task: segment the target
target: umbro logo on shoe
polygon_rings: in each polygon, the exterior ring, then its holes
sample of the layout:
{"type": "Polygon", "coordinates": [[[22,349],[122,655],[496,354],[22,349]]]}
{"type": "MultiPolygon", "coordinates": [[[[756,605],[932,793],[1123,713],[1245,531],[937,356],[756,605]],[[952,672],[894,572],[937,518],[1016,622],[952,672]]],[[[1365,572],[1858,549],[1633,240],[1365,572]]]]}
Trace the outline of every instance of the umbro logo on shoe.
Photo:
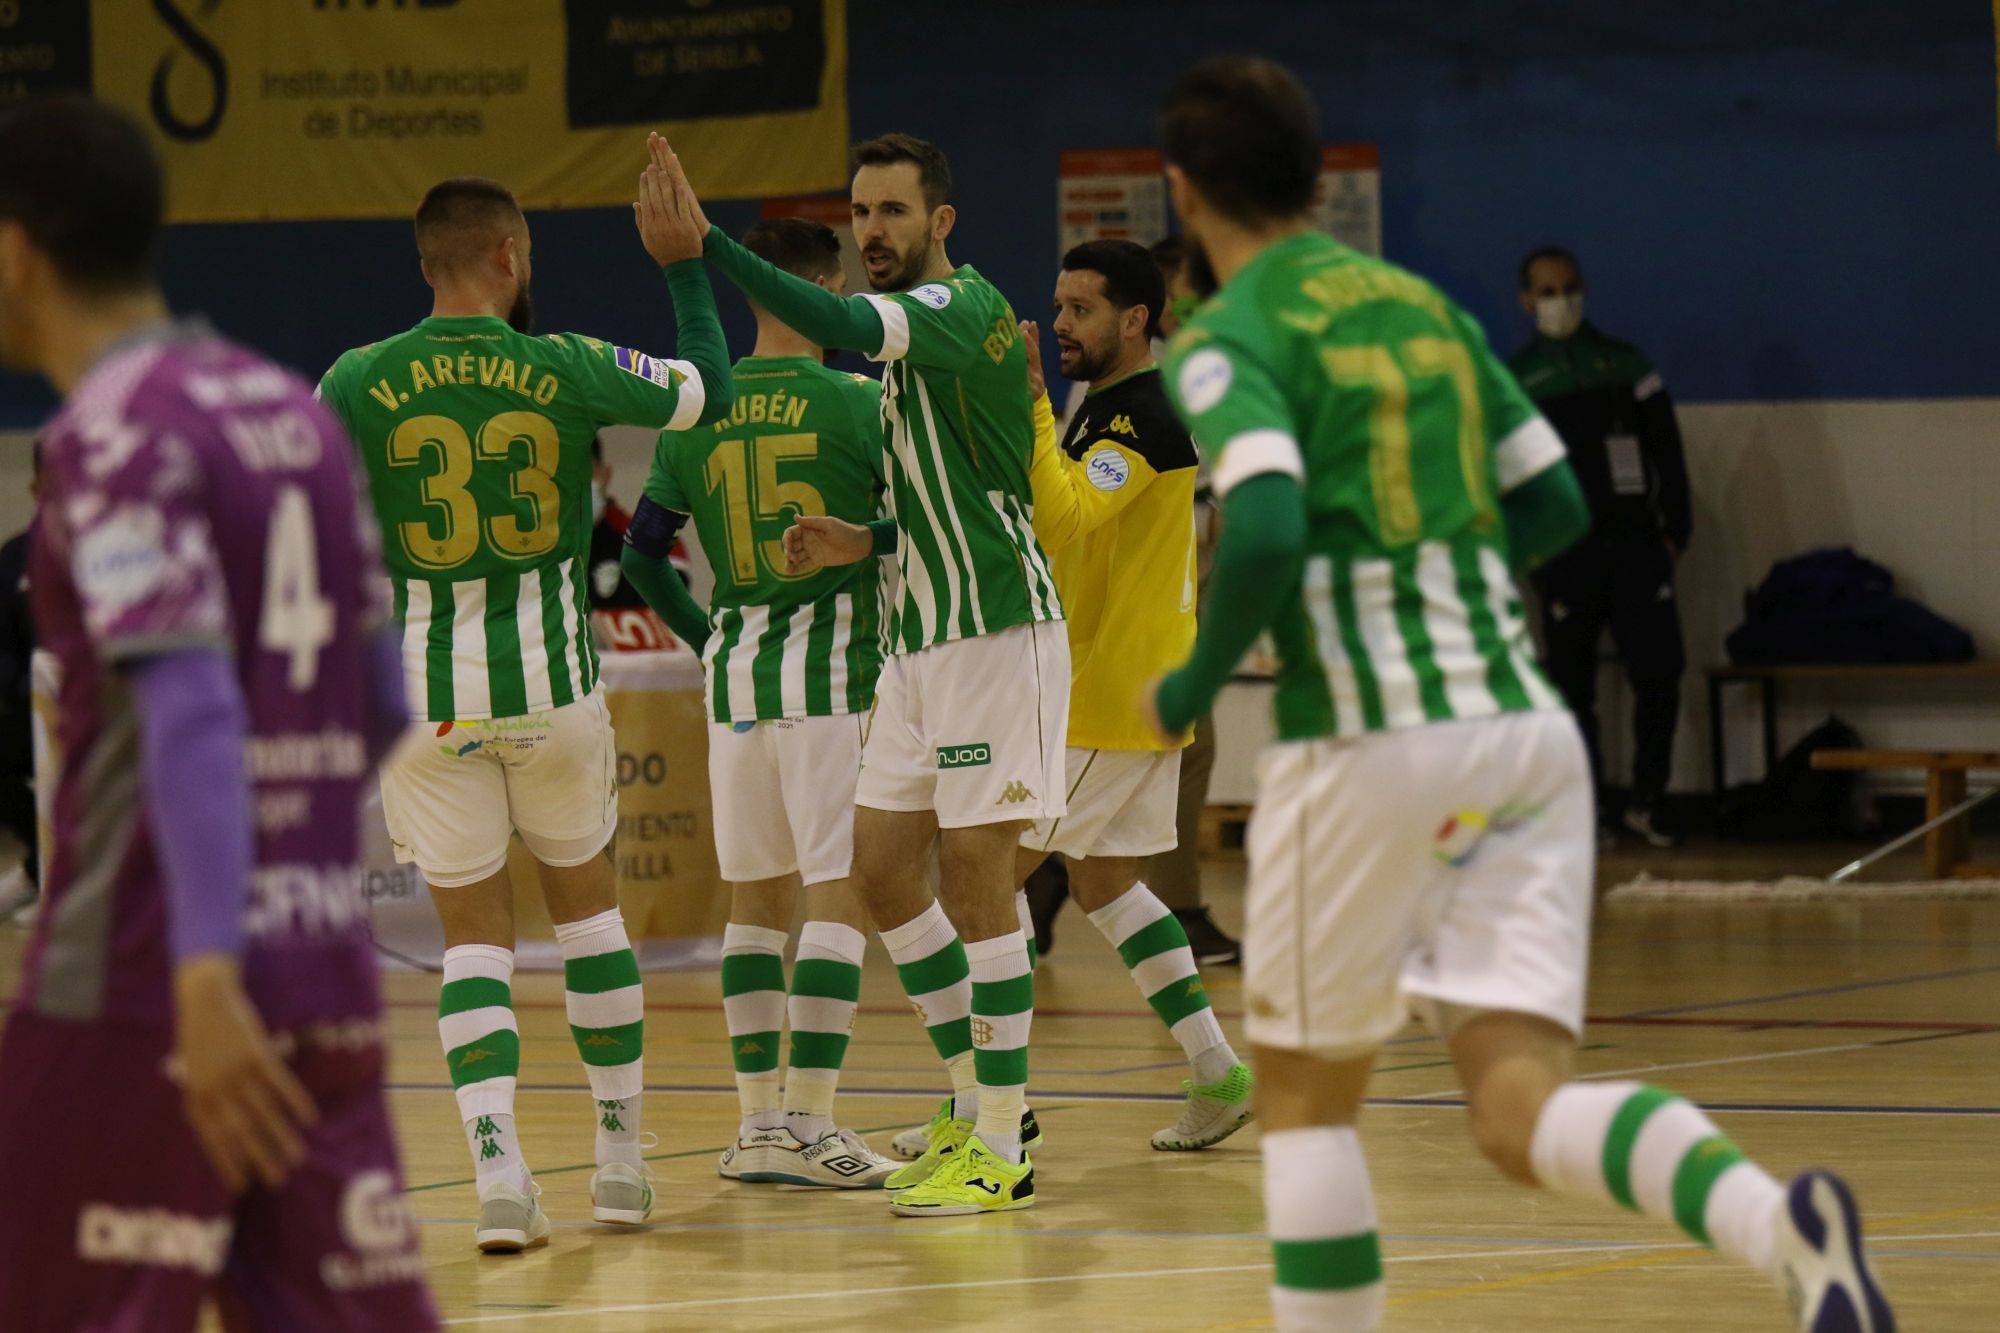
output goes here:
{"type": "MultiPolygon", "coordinates": [[[[844,1152],[836,1156],[832,1156],[816,1163],[843,1177],[850,1178],[864,1173],[870,1169],[869,1164],[850,1154],[844,1152]]],[[[812,1160],[808,1152],[805,1160],[812,1160]]]]}

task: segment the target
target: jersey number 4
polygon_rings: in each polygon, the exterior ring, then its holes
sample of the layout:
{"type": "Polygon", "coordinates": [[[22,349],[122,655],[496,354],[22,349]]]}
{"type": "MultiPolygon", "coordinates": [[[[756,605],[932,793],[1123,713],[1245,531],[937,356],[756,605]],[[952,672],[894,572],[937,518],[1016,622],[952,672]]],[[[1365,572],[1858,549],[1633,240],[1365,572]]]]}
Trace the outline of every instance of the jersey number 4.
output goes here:
{"type": "Polygon", "coordinates": [[[267,531],[263,594],[258,627],[259,647],[288,657],[287,687],[294,692],[308,691],[317,681],[322,649],[335,638],[335,608],[322,592],[315,526],[310,500],[301,486],[286,486],[279,489],[267,531]]]}
{"type": "Polygon", "coordinates": [[[513,512],[483,518],[469,489],[475,461],[475,445],[464,426],[451,418],[435,415],[415,417],[400,423],[388,440],[388,460],[391,467],[417,466],[434,449],[442,462],[439,471],[422,479],[422,502],[434,512],[432,518],[399,524],[399,535],[409,559],[422,568],[448,570],[466,563],[478,552],[482,536],[503,558],[532,559],[555,549],[560,533],[561,494],[554,480],[561,452],[555,424],[539,413],[514,410],[491,417],[479,429],[476,451],[477,459],[505,461],[512,457],[516,443],[528,444],[528,463],[511,474],[511,496],[529,506],[533,516],[526,524],[513,512]]]}
{"type": "Polygon", "coordinates": [[[779,479],[780,462],[812,462],[819,455],[817,434],[803,433],[721,441],[711,452],[703,469],[708,494],[721,493],[729,571],[735,584],[751,585],[760,581],[760,555],[764,573],[786,581],[809,577],[817,570],[786,574],[782,540],[755,540],[753,519],[771,520],[783,518],[787,510],[820,517],[826,512],[822,493],[809,482],[779,479]]]}

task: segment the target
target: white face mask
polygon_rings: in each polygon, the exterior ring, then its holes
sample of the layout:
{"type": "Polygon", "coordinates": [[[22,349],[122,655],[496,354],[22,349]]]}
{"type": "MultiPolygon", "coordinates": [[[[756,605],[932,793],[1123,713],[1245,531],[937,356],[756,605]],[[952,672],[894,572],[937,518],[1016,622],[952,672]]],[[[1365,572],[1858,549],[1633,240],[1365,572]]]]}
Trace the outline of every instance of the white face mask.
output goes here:
{"type": "Polygon", "coordinates": [[[601,521],[608,503],[608,497],[606,489],[603,483],[593,480],[591,484],[591,496],[593,523],[601,521]]]}
{"type": "Polygon", "coordinates": [[[1535,304],[1535,321],[1537,329],[1548,337],[1561,340],[1571,337],[1581,325],[1584,311],[1584,298],[1581,292],[1538,298],[1535,304]]]}

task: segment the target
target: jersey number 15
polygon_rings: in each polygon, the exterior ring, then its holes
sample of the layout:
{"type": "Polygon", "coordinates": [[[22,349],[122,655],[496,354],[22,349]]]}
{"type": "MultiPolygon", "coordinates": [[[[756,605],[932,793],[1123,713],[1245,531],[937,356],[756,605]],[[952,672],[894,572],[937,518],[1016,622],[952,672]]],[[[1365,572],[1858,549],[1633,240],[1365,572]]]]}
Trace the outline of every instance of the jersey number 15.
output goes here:
{"type": "Polygon", "coordinates": [[[822,517],[826,511],[822,493],[809,482],[779,479],[779,465],[783,462],[811,462],[818,457],[819,442],[816,434],[765,435],[751,440],[724,440],[715,446],[703,467],[708,494],[720,493],[729,570],[734,583],[747,586],[760,581],[760,558],[763,572],[785,581],[809,577],[816,571],[786,574],[782,540],[756,541],[753,521],[782,519],[787,511],[822,517]]]}

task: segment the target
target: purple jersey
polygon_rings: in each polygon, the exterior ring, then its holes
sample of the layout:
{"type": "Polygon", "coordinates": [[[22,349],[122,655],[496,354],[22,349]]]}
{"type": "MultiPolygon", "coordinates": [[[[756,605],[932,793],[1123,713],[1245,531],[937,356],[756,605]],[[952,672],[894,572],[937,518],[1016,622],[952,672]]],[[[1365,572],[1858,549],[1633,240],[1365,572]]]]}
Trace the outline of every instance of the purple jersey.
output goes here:
{"type": "Polygon", "coordinates": [[[174,797],[142,789],[138,717],[120,663],[165,651],[211,645],[231,654],[246,701],[255,852],[242,949],[246,987],[273,1028],[377,1013],[376,975],[358,873],[358,806],[369,775],[364,637],[387,617],[377,539],[341,429],[291,374],[198,326],[179,325],[127,341],[101,357],[45,432],[42,508],[31,557],[33,606],[41,642],[60,662],[57,739],[61,760],[46,901],[28,954],[21,1004],[52,1019],[170,1022],[168,907],[147,822],[147,803],[174,797]]]}

